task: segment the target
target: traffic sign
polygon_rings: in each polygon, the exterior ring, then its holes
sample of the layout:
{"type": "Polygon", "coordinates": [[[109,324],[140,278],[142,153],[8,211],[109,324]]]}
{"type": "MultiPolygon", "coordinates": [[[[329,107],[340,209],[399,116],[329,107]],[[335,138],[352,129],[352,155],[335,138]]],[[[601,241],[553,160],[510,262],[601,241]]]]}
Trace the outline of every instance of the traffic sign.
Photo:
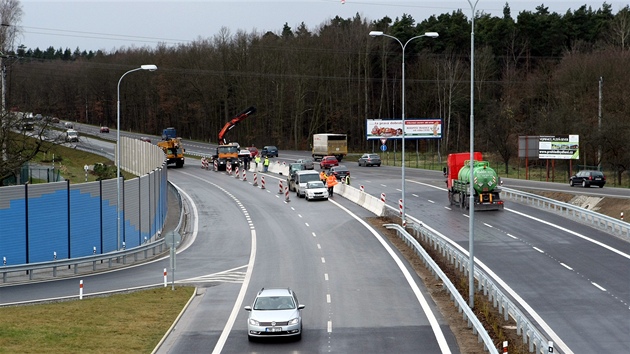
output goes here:
{"type": "Polygon", "coordinates": [[[387,145],[381,145],[381,151],[386,151],[387,149],[387,145]]]}
{"type": "Polygon", "coordinates": [[[171,231],[166,234],[165,238],[165,242],[167,247],[177,247],[177,246],[181,241],[181,236],[178,232],[171,231]]]}
{"type": "Polygon", "coordinates": [[[383,145],[386,144],[387,138],[388,137],[383,137],[385,138],[380,138],[380,140],[383,145]]]}

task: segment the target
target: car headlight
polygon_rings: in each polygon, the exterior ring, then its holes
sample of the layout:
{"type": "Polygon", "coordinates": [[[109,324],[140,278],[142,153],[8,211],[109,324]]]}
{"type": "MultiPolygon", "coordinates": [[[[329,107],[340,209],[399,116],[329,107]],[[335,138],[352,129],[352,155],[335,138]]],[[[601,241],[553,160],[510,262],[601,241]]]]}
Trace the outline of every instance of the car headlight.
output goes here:
{"type": "Polygon", "coordinates": [[[295,318],[293,319],[292,319],[288,321],[288,325],[294,325],[299,323],[299,318],[295,318]]]}
{"type": "Polygon", "coordinates": [[[259,321],[255,320],[257,319],[250,318],[249,320],[249,324],[255,326],[259,326],[259,321]]]}

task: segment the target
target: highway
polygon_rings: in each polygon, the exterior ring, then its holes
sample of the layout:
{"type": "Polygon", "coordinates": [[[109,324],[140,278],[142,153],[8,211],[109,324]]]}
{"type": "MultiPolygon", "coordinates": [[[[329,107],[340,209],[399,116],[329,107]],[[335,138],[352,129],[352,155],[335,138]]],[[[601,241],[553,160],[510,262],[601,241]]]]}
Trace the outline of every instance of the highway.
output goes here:
{"type": "MultiPolygon", "coordinates": [[[[329,202],[307,202],[291,193],[291,203],[285,203],[283,196],[278,194],[277,179],[269,178],[266,191],[224,174],[201,170],[198,161],[189,159],[184,169],[169,169],[169,178],[191,197],[199,214],[198,234],[178,255],[177,279],[200,286],[201,290],[174,335],[169,337],[162,352],[190,352],[215,350],[223,352],[275,352],[279,347],[297,352],[439,352],[440,340],[405,277],[376,236],[344,209],[363,218],[368,213],[338,196],[329,202]],[[291,286],[306,305],[304,312],[305,333],[302,342],[276,343],[248,343],[245,330],[246,312],[241,308],[252,300],[256,291],[264,286],[291,286]]],[[[606,233],[556,215],[508,201],[503,212],[478,212],[475,217],[475,255],[479,266],[484,266],[496,276],[555,342],[557,351],[564,353],[625,352],[630,346],[630,244],[606,233]]],[[[442,173],[407,168],[406,195],[408,215],[418,219],[457,243],[468,250],[468,211],[449,208],[442,173]]],[[[400,168],[390,166],[359,168],[355,162],[343,161],[351,168],[353,186],[363,185],[368,194],[386,193],[388,205],[396,205],[401,196],[400,168]]],[[[161,270],[169,264],[164,260],[152,264],[86,279],[86,292],[161,283],[161,270]]],[[[52,297],[76,294],[76,280],[2,288],[2,303],[45,296],[52,297]]],[[[630,198],[630,191],[616,188],[590,189],[572,188],[565,184],[506,179],[505,185],[512,188],[533,188],[630,198]]],[[[211,144],[186,144],[187,152],[211,153],[211,144]]],[[[306,152],[286,152],[280,150],[280,162],[305,157],[306,152]]],[[[438,313],[437,318],[451,351],[458,352],[438,313]]]]}

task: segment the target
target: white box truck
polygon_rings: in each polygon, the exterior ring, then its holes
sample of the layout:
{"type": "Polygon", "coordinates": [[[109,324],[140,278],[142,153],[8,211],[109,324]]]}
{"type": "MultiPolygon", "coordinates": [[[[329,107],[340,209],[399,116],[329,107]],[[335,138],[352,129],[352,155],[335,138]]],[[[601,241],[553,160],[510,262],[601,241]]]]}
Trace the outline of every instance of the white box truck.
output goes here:
{"type": "Polygon", "coordinates": [[[315,161],[320,161],[325,156],[335,156],[339,162],[347,155],[347,134],[332,134],[326,133],[324,134],[313,134],[312,156],[315,161]]]}

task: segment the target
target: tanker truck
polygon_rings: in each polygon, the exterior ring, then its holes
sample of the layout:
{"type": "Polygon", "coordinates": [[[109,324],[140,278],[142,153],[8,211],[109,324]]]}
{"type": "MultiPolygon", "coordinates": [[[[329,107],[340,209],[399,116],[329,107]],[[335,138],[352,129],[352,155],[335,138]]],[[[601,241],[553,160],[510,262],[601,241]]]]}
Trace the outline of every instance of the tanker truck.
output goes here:
{"type": "MultiPolygon", "coordinates": [[[[482,160],[482,154],[475,151],[473,165],[473,182],[475,210],[503,210],[504,204],[500,197],[500,179],[494,169],[490,167],[489,162],[482,160]]],[[[450,205],[457,205],[462,208],[468,209],[470,201],[470,153],[461,153],[449,154],[447,160],[447,165],[444,169],[450,205]]]]}

